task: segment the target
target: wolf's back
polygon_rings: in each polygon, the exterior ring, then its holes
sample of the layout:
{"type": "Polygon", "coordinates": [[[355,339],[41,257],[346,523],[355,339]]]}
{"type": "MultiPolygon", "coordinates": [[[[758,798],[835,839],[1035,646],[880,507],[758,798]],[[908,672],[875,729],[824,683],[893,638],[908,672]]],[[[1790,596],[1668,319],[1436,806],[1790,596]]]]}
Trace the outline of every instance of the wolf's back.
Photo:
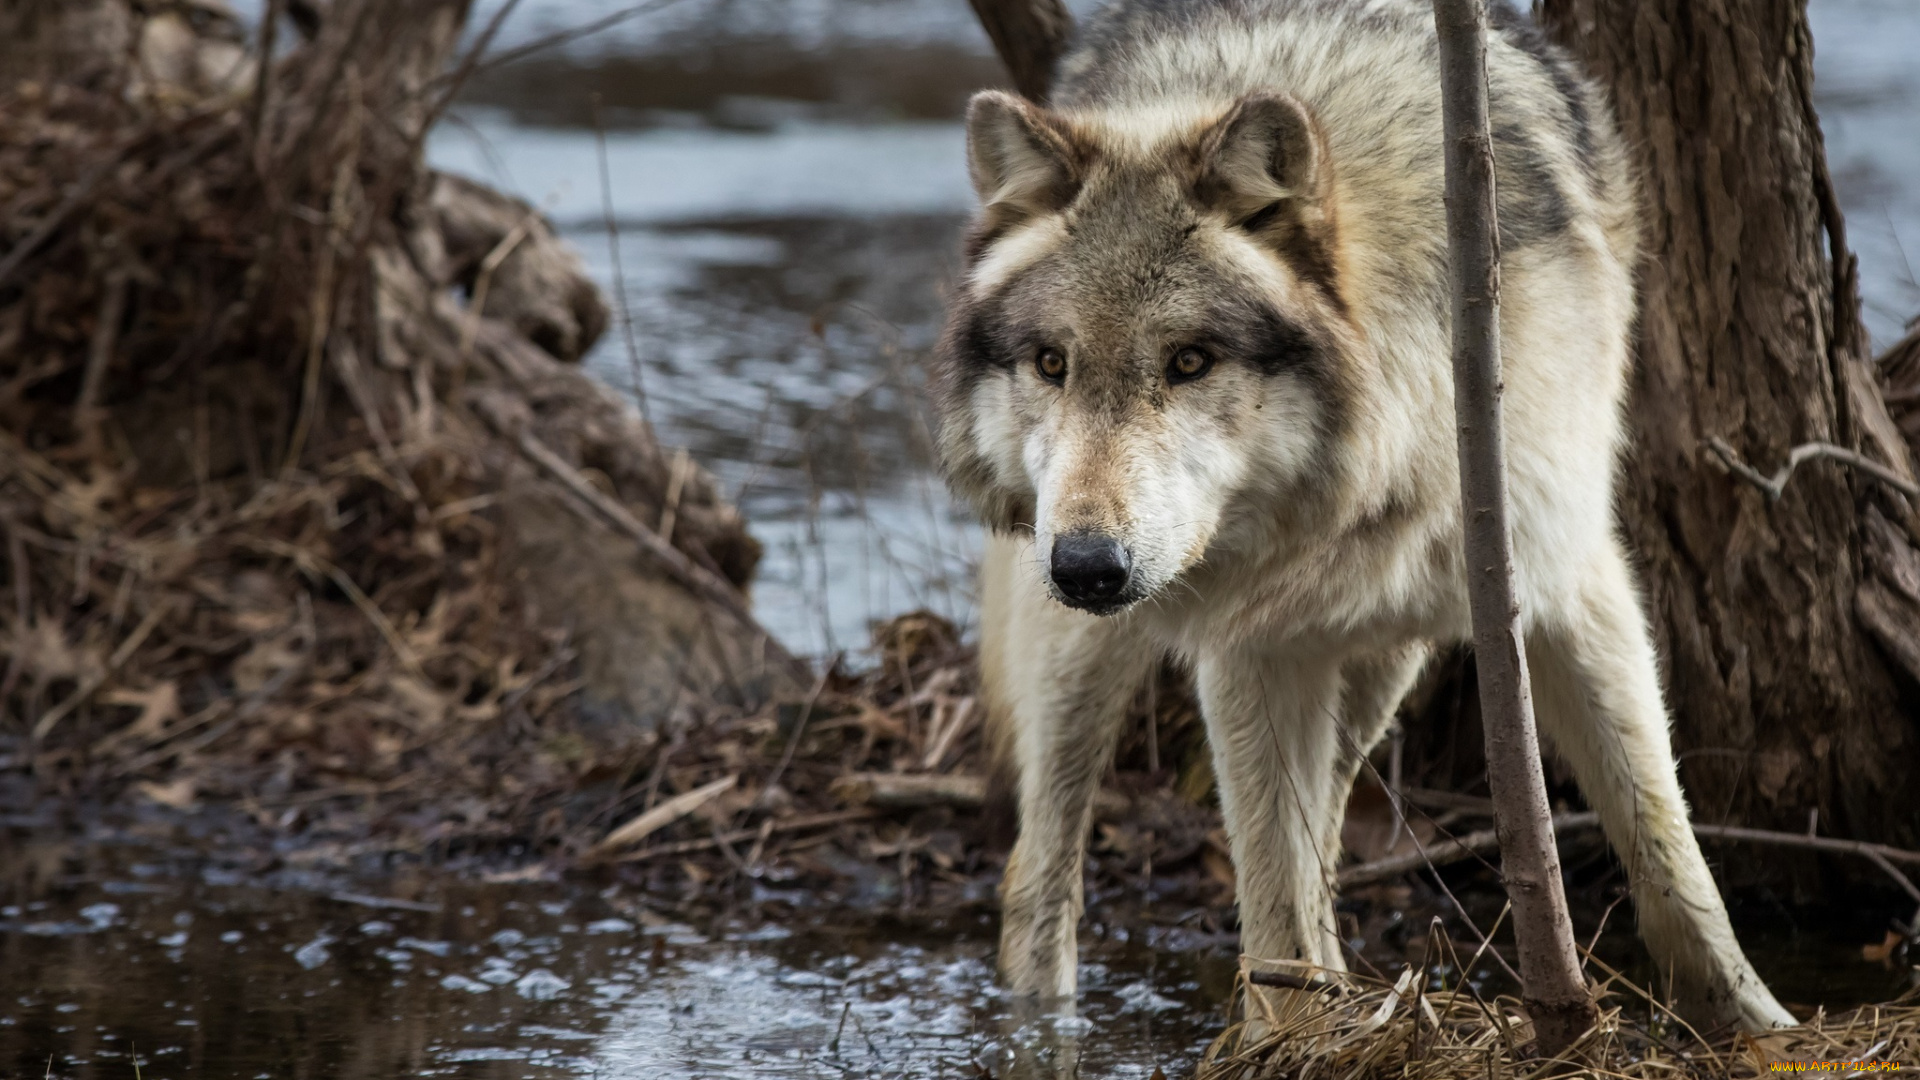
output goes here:
{"type": "MultiPolygon", "coordinates": [[[[1115,0],[1090,19],[1061,65],[1051,101],[1065,112],[1100,115],[1118,122],[1229,102],[1249,92],[1278,89],[1306,103],[1323,131],[1347,211],[1341,240],[1362,279],[1445,308],[1444,170],[1437,53],[1430,5],[1418,0],[1115,0]]],[[[1637,247],[1635,210],[1626,155],[1604,96],[1530,21],[1495,0],[1488,61],[1502,247],[1506,252],[1564,242],[1572,229],[1595,226],[1609,248],[1631,264],[1637,247]]]]}

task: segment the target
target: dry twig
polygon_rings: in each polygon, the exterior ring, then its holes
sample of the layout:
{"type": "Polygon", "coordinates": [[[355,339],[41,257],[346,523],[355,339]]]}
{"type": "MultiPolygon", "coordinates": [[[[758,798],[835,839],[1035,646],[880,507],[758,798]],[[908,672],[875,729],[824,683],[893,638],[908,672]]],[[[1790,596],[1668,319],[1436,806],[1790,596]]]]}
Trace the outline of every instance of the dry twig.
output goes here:
{"type": "Polygon", "coordinates": [[[1769,502],[1777,502],[1782,496],[1786,485],[1800,465],[1812,460],[1832,460],[1861,471],[1911,498],[1920,499],[1920,485],[1900,475],[1891,469],[1856,452],[1824,442],[1810,442],[1793,447],[1789,452],[1785,464],[1771,476],[1763,474],[1744,462],[1728,443],[1718,436],[1712,436],[1705,443],[1732,472],[1751,483],[1765,494],[1769,502]]]}

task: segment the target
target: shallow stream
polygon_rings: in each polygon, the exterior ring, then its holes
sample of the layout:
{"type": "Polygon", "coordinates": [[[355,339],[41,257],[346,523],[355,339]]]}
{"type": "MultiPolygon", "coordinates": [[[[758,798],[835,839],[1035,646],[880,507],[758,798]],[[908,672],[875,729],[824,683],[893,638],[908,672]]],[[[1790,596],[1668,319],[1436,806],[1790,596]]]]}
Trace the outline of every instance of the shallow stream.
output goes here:
{"type": "MultiPolygon", "coordinates": [[[[580,882],[488,880],[483,867],[456,873],[349,851],[275,850],[272,839],[238,818],[211,811],[105,824],[0,818],[0,1076],[104,1080],[189,1078],[393,1080],[415,1076],[672,1080],[766,1078],[1141,1078],[1185,1075],[1224,1025],[1236,958],[1233,937],[1179,918],[1121,925],[1113,898],[1094,895],[1082,939],[1078,1015],[1033,1016],[998,992],[992,976],[993,920],[983,907],[906,915],[881,902],[865,910],[819,906],[818,897],[783,886],[778,868],[724,891],[733,907],[697,917],[676,915],[675,899],[580,882]]],[[[1878,939],[1891,908],[1878,897],[1855,910],[1793,911],[1762,895],[1734,908],[1754,962],[1786,1003],[1835,1007],[1896,997],[1906,985],[1899,970],[1861,959],[1859,945],[1878,939]]],[[[1645,985],[1653,979],[1622,911],[1609,922],[1598,953],[1645,985]]],[[[1422,952],[1387,921],[1355,946],[1392,975],[1395,949],[1422,952]]],[[[1583,939],[1602,918],[1602,887],[1577,891],[1575,921],[1583,939]]],[[[1459,893],[1480,926],[1496,922],[1498,890],[1484,886],[1459,893]]],[[[1490,969],[1472,979],[1484,994],[1505,989],[1490,969]]]]}
{"type": "MultiPolygon", "coordinates": [[[[779,924],[720,916],[696,926],[667,917],[629,893],[549,883],[483,883],[446,874],[350,876],[253,858],[227,863],[217,852],[233,839],[210,826],[153,823],[120,829],[95,828],[81,840],[0,830],[0,853],[11,873],[0,878],[0,1077],[132,1078],[136,1058],[144,1078],[660,1077],[898,1077],[1051,1076],[1077,1060],[1082,1076],[1149,1077],[1156,1067],[1177,1076],[1219,1028],[1235,962],[1230,948],[1155,937],[1154,947],[1118,932],[1088,943],[1078,1017],[1023,1017],[992,985],[992,924],[980,914],[904,921],[845,912],[801,913],[779,924]]],[[[779,902],[778,886],[768,882],[753,900],[779,902]]]]}

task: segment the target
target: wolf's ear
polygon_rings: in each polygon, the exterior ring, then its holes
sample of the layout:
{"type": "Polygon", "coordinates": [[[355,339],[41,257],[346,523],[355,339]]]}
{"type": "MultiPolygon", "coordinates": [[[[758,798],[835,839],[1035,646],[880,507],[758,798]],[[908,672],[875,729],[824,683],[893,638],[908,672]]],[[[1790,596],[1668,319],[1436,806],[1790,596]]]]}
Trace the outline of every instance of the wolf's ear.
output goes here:
{"type": "Polygon", "coordinates": [[[1201,170],[1199,190],[1206,201],[1259,208],[1283,200],[1317,204],[1324,198],[1329,178],[1324,140],[1314,119],[1303,104],[1289,95],[1263,91],[1243,97],[1201,136],[1198,148],[1201,170]]]}
{"type": "Polygon", "coordinates": [[[1079,182],[1078,155],[1062,123],[1044,110],[1008,93],[986,90],[973,96],[967,112],[968,161],[972,182],[993,230],[1027,217],[1062,209],[1070,202],[1079,182]]]}
{"type": "Polygon", "coordinates": [[[1330,193],[1332,176],[1325,140],[1313,116],[1301,102],[1286,94],[1263,92],[1242,97],[1227,113],[1202,133],[1196,145],[1195,200],[1201,204],[1225,213],[1232,223],[1287,260],[1304,277],[1321,286],[1335,303],[1341,303],[1335,256],[1337,225],[1330,193]]]}

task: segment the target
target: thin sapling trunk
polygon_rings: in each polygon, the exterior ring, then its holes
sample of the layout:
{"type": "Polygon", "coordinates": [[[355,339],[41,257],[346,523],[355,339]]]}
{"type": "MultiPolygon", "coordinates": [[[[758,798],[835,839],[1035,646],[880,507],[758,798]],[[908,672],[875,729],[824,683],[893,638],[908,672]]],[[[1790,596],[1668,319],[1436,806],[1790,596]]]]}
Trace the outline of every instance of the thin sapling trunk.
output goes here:
{"type": "Polygon", "coordinates": [[[1598,1016],[1581,974],[1565,898],[1540,759],[1514,579],[1501,416],[1501,367],[1499,325],[1499,251],[1486,70],[1486,0],[1434,0],[1441,70],[1445,139],[1445,201],[1451,256],[1453,358],[1467,572],[1491,792],[1502,859],[1502,875],[1512,903],[1524,997],[1543,1056],[1559,1054],[1594,1024],[1598,1016]]]}

